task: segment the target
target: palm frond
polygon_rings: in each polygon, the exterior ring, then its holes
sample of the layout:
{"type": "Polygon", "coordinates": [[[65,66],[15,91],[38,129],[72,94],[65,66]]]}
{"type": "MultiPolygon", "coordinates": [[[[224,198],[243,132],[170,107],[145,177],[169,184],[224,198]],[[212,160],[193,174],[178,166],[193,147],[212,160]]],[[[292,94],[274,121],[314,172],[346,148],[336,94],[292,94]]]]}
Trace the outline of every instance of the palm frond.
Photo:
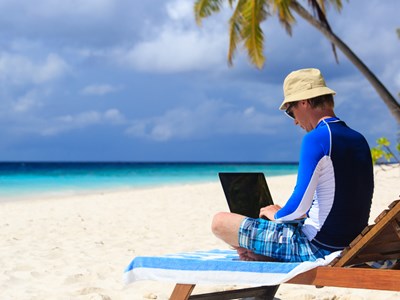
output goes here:
{"type": "Polygon", "coordinates": [[[290,9],[290,5],[292,1],[293,0],[277,0],[273,1],[273,12],[276,13],[276,11],[280,22],[283,26],[288,34],[291,36],[292,34],[292,24],[296,23],[295,22],[295,19],[290,9]]]}
{"type": "Polygon", "coordinates": [[[194,9],[195,19],[198,25],[202,25],[201,24],[202,19],[208,17],[214,13],[215,13],[219,12],[223,3],[223,0],[197,0],[194,5],[194,9]]]}
{"type": "Polygon", "coordinates": [[[265,57],[263,53],[264,47],[264,35],[260,25],[261,22],[264,21],[267,16],[267,12],[264,6],[265,2],[261,0],[248,0],[244,6],[242,10],[243,18],[244,25],[241,32],[241,36],[243,40],[249,56],[251,62],[259,68],[263,66],[265,61],[265,57]]]}
{"type": "Polygon", "coordinates": [[[232,16],[229,21],[229,37],[230,37],[229,41],[228,62],[231,67],[233,64],[233,60],[235,52],[236,52],[237,46],[241,41],[242,39],[241,34],[243,26],[243,18],[242,13],[243,5],[246,4],[246,0],[239,0],[234,11],[232,16]]]}
{"type": "MultiPolygon", "coordinates": [[[[338,12],[340,12],[343,6],[341,0],[328,0],[330,1],[324,0],[318,0],[318,2],[322,10],[325,12],[328,5],[332,5],[338,12]]],[[[347,1],[348,3],[348,0],[347,1]]]]}
{"type": "MultiPolygon", "coordinates": [[[[327,19],[325,10],[325,6],[323,3],[323,8],[321,8],[320,3],[321,2],[325,3],[324,2],[323,0],[308,0],[309,4],[310,5],[313,12],[316,16],[320,22],[322,26],[324,26],[329,32],[333,33],[329,23],[327,19]]],[[[331,42],[332,48],[332,50],[336,61],[338,64],[338,58],[335,45],[331,42]]],[[[340,1],[340,5],[341,5],[341,1],[339,0],[335,0],[337,1],[330,1],[338,4],[340,1]]]]}
{"type": "Polygon", "coordinates": [[[326,14],[325,1],[326,0],[318,0],[316,1],[319,5],[319,6],[324,14],[326,14]]]}
{"type": "Polygon", "coordinates": [[[234,4],[235,0],[228,0],[229,5],[232,9],[233,6],[233,2],[234,4]]]}

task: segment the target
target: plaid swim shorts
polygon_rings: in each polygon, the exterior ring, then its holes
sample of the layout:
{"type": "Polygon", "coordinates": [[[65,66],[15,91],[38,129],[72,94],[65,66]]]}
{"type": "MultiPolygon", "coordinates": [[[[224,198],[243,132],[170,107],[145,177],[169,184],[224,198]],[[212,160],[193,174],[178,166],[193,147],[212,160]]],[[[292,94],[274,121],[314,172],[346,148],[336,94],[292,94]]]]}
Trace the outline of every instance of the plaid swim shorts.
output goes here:
{"type": "Polygon", "coordinates": [[[263,219],[244,218],[239,230],[239,246],[250,250],[257,254],[259,254],[274,258],[279,261],[291,262],[313,261],[329,254],[332,252],[319,248],[310,242],[301,230],[302,224],[284,223],[278,223],[263,219]]]}

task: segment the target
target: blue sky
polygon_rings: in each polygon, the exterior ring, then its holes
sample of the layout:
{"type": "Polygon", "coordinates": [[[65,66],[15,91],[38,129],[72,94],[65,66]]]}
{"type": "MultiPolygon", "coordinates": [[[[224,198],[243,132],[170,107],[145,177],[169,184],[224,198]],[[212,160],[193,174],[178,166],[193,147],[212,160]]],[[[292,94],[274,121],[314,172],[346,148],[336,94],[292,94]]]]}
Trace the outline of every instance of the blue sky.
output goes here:
{"type": "MultiPolygon", "coordinates": [[[[384,135],[394,140],[398,126],[380,98],[356,68],[339,52],[340,65],[335,63],[330,44],[320,33],[298,17],[290,38],[273,16],[264,23],[266,64],[263,70],[258,70],[249,63],[243,50],[236,55],[233,68],[228,67],[226,59],[228,40],[227,21],[231,12],[228,8],[221,13],[205,20],[200,28],[195,24],[192,9],[194,1],[178,0],[159,1],[117,0],[42,0],[38,1],[0,0],[0,161],[256,161],[260,162],[297,161],[299,149],[304,132],[277,109],[283,97],[282,82],[285,76],[294,69],[309,67],[319,67],[325,76],[328,86],[336,91],[336,114],[352,127],[362,132],[372,147],[377,138],[384,135]]],[[[333,9],[328,9],[328,16],[333,30],[370,68],[397,99],[400,88],[400,42],[395,31],[400,25],[398,15],[400,4],[398,0],[355,0],[344,3],[343,11],[339,14],[333,9]]]]}

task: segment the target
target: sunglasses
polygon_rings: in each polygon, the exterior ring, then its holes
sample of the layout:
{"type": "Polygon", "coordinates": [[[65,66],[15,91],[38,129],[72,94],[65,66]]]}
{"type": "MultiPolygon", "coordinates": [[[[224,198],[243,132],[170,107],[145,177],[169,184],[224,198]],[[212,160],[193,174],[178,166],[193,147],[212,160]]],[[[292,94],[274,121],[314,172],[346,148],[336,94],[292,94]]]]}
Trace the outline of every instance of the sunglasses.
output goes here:
{"type": "Polygon", "coordinates": [[[285,111],[286,115],[292,119],[295,119],[294,112],[293,114],[292,109],[297,103],[295,102],[290,102],[285,111]]]}

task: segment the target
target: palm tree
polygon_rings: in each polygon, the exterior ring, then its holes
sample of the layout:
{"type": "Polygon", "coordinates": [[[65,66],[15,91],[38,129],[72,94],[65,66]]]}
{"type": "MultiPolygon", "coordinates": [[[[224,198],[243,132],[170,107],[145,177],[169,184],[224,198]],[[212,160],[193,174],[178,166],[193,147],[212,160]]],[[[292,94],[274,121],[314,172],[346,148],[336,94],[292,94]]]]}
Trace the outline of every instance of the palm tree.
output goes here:
{"type": "MultiPolygon", "coordinates": [[[[249,58],[254,65],[259,68],[263,67],[265,61],[265,57],[263,52],[264,36],[260,24],[273,14],[277,14],[280,22],[285,28],[290,36],[292,32],[292,26],[295,22],[293,11],[322,33],[332,44],[332,49],[336,58],[336,47],[338,47],[343,53],[359,70],[366,78],[375,89],[391,112],[399,125],[400,123],[400,105],[386,88],[373,73],[343,41],[337,36],[333,32],[327,20],[325,6],[331,5],[339,11],[342,9],[342,0],[308,0],[312,12],[315,16],[308,11],[296,0],[228,0],[229,5],[233,7],[235,2],[237,2],[229,22],[229,36],[230,34],[228,57],[228,62],[231,66],[238,43],[243,42],[248,53],[249,58]]],[[[220,11],[225,1],[221,0],[196,0],[194,8],[196,21],[200,26],[202,19],[220,11]]]]}

